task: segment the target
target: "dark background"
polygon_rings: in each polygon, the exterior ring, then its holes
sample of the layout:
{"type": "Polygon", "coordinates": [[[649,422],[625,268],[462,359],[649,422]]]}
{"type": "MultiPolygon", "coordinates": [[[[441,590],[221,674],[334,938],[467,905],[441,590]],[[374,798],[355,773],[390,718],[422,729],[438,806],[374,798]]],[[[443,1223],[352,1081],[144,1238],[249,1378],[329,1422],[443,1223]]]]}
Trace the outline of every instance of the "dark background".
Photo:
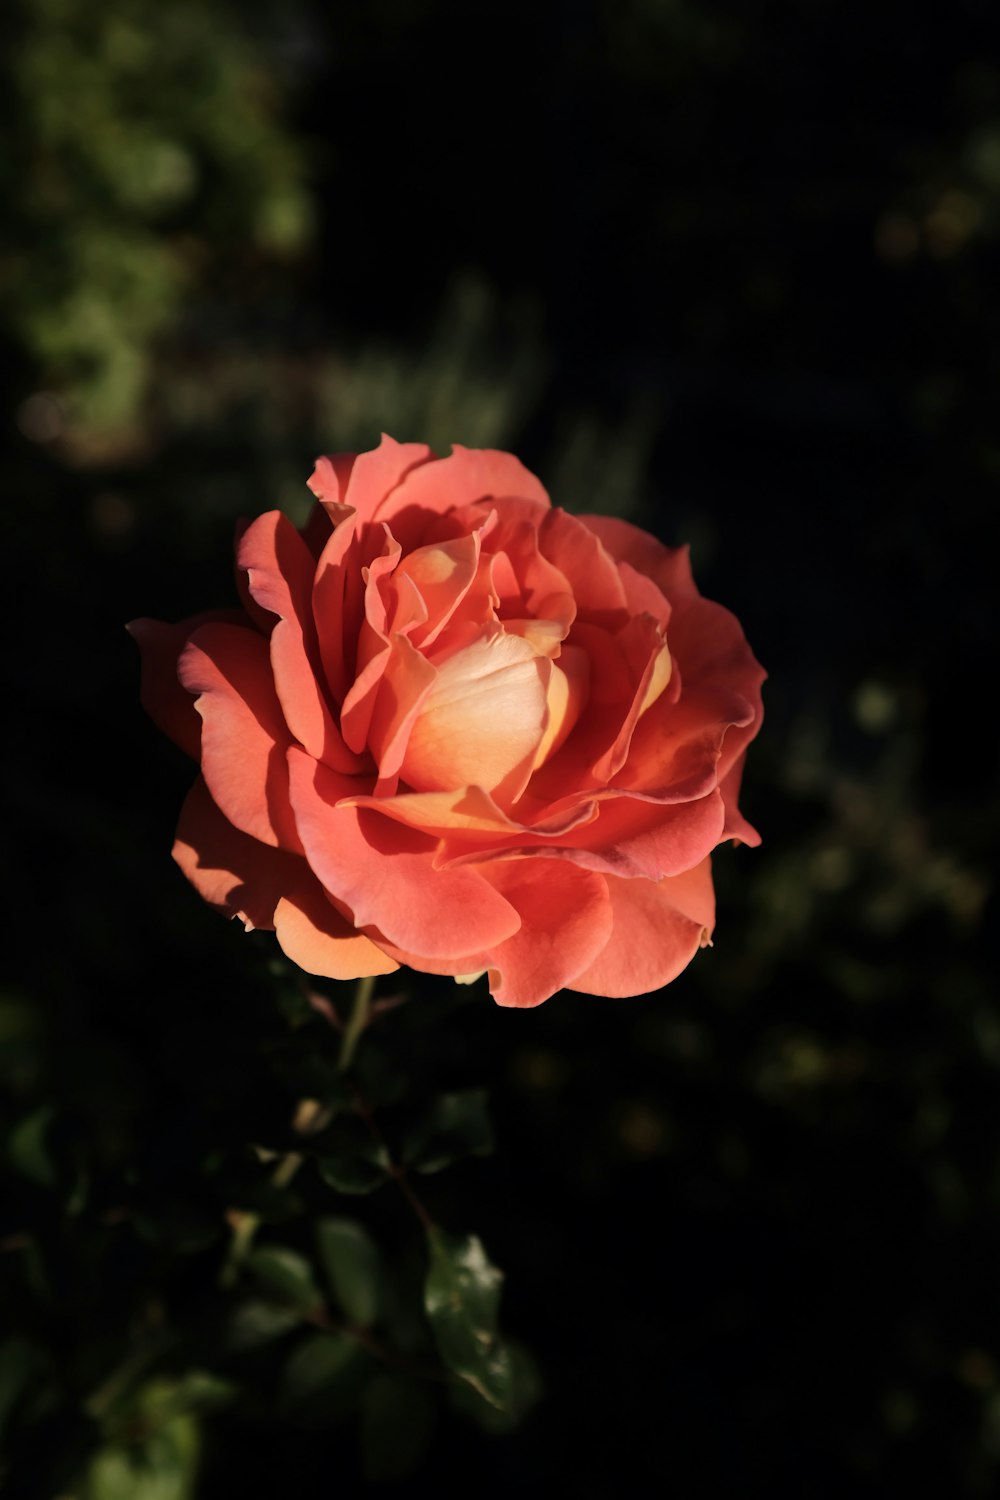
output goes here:
{"type": "MultiPolygon", "coordinates": [[[[432,1181],[427,1201],[449,1227],[479,1232],[506,1275],[503,1325],[533,1352],[545,1394],[515,1433],[499,1437],[447,1415],[418,1467],[419,1482],[491,1496],[555,1483],[586,1497],[616,1492],[790,1496],[995,1493],[1000,1446],[997,1261],[1000,1196],[1000,1019],[995,992],[996,666],[990,623],[997,563],[986,535],[999,475],[1000,52],[992,6],[970,0],[923,13],[906,4],[710,4],[683,0],[450,7],[437,0],[153,7],[147,0],[21,0],[5,10],[0,187],[6,629],[3,815],[8,880],[0,1034],[10,1177],[0,1229],[4,1328],[0,1408],[9,1418],[5,1492],[114,1500],[82,1467],[102,1436],[85,1399],[151,1324],[176,1326],[208,1364],[219,1212],[202,1179],[217,1156],[233,1176],[284,1102],[267,1060],[277,1027],[268,938],[249,939],[202,908],[168,859],[174,819],[191,772],[139,713],[136,660],[122,622],[229,603],[232,521],[281,504],[299,518],[314,454],[396,438],[512,448],[566,508],[626,514],[672,543],[690,540],[700,587],[736,611],[770,677],[743,798],[763,847],[719,851],[716,944],[664,993],[624,1003],[561,995],[531,1014],[503,1013],[478,989],[452,1000],[421,982],[407,1011],[414,1080],[491,1087],[500,1154],[432,1181]]],[[[200,1495],[348,1492],[363,1482],[352,1423],[304,1429],[274,1413],[265,1353],[238,1403],[206,1421],[200,1495]]],[[[363,1210],[390,1244],[406,1211],[378,1195],[363,1210]]]]}

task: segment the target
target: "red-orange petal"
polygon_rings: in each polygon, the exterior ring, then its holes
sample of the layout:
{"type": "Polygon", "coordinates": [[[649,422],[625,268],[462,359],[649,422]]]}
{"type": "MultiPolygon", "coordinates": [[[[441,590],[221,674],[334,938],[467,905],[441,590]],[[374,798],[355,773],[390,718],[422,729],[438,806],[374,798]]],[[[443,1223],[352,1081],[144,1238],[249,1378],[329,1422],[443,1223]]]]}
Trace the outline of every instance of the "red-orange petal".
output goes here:
{"type": "Polygon", "coordinates": [[[181,809],[172,856],[203,899],[230,917],[239,917],[247,928],[273,929],[275,908],[284,893],[310,874],[301,856],[290,854],[266,845],[233,827],[212,799],[203,779],[199,776],[189,792],[181,809]]]}
{"type": "Polygon", "coordinates": [[[725,805],[726,812],[723,838],[743,843],[751,847],[757,847],[761,842],[760,835],[741,813],[738,806],[739,791],[746,757],[743,752],[720,784],[720,789],[725,805]]]}
{"type": "Polygon", "coordinates": [[[292,745],[289,754],[291,798],[308,862],[330,895],[350,911],[358,928],[372,927],[399,948],[433,957],[451,957],[487,949],[513,935],[521,923],[516,911],[473,869],[435,870],[432,860],[438,842],[433,838],[364,809],[338,804],[343,795],[343,782],[292,745]]]}
{"type": "Polygon", "coordinates": [[[730,688],[684,679],[678,702],[672,704],[666,697],[655,703],[637,723],[630,743],[628,757],[613,782],[617,788],[644,793],[664,801],[678,801],[702,795],[718,783],[720,758],[729,734],[755,724],[755,708],[746,697],[730,688]]]}
{"type": "Polygon", "coordinates": [[[322,887],[303,862],[304,878],[280,897],[274,913],[274,925],[279,945],[288,958],[307,973],[339,980],[346,980],[392,972],[400,966],[341,915],[328,899],[322,887]]]}
{"type": "Polygon", "coordinates": [[[193,632],[203,625],[214,622],[250,625],[241,610],[219,610],[201,613],[173,624],[143,617],[129,622],[126,628],[138,645],[141,659],[140,700],[144,709],[159,729],[194,760],[200,759],[201,721],[195,708],[192,695],[181,684],[178,677],[178,659],[193,632]]]}
{"type": "Polygon", "coordinates": [[[657,882],[606,878],[613,918],[611,937],[595,961],[573,979],[569,987],[578,992],[622,999],[654,991],[674,979],[709,940],[715,921],[715,905],[709,858],[692,870],[657,882]]]}
{"type": "Polygon", "coordinates": [[[625,589],[616,564],[599,539],[579,518],[557,508],[547,513],[540,530],[540,545],[545,556],[569,580],[577,608],[577,618],[606,626],[620,626],[628,617],[625,589]]]}
{"type": "Polygon", "coordinates": [[[426,620],[412,629],[412,641],[422,649],[428,648],[447,625],[476,579],[480,553],[480,540],[477,532],[473,531],[467,535],[418,548],[401,558],[395,577],[397,585],[402,578],[409,579],[417,590],[426,608],[426,620]]]}
{"type": "Polygon", "coordinates": [[[698,594],[691,572],[688,547],[668,548],[647,532],[619,518],[596,515],[580,515],[579,521],[599,538],[610,555],[619,563],[625,563],[654,581],[671,604],[698,594]]]}
{"type": "Polygon", "coordinates": [[[481,873],[521,916],[521,927],[511,938],[493,948],[486,957],[492,997],[502,1006],[521,1008],[536,1007],[560,989],[572,985],[577,976],[593,964],[610,939],[613,917],[605,878],[560,861],[527,859],[485,864],[481,873]]]}
{"type": "Polygon", "coordinates": [[[300,533],[281,512],[273,511],[258,518],[241,537],[237,554],[238,566],[247,574],[249,590],[257,604],[277,619],[270,636],[270,657],[275,688],[289,731],[309,753],[347,775],[357,771],[361,762],[348,750],[326,702],[312,611],[312,595],[315,561],[300,533]]]}
{"type": "MultiPolygon", "coordinates": [[[[622,796],[606,796],[597,803],[599,815],[596,821],[588,821],[558,836],[558,842],[532,835],[496,853],[496,858],[530,856],[542,859],[560,859],[601,874],[655,881],[664,876],[683,873],[706,857],[724,837],[725,809],[718,789],[699,799],[663,806],[622,796]]],[[[439,864],[450,869],[466,866],[477,857],[451,838],[444,846],[447,862],[439,857],[439,864]]]]}
{"type": "Polygon", "coordinates": [[[308,487],[315,496],[326,514],[330,525],[337,525],[347,510],[346,494],[357,456],[351,452],[320,456],[316,461],[313,473],[308,481],[308,487]]]}
{"type": "Polygon", "coordinates": [[[369,748],[380,773],[375,795],[388,794],[387,784],[391,783],[394,791],[413,726],[437,677],[435,669],[404,635],[393,639],[378,689],[368,735],[369,748]]]}
{"type": "Polygon", "coordinates": [[[344,495],[344,503],[356,510],[358,527],[376,517],[384,509],[391,514],[392,506],[388,502],[410,472],[434,460],[433,452],[427,445],[419,443],[400,443],[383,433],[378,448],[359,455],[355,462],[344,495]]]}
{"type": "Polygon", "coordinates": [[[387,496],[375,512],[376,517],[391,521],[393,531],[407,552],[420,543],[429,515],[441,514],[483,499],[513,497],[534,502],[540,511],[550,509],[549,497],[538,479],[511,454],[489,449],[471,450],[455,444],[451,455],[422,465],[410,472],[396,490],[387,496]]]}
{"type": "Polygon", "coordinates": [[[285,754],[291,739],[274,689],[267,641],[255,632],[226,624],[209,624],[194,632],[181,657],[178,671],[183,686],[198,697],[196,706],[202,720],[201,767],[214,801],[236,828],[267,845],[302,852],[288,798],[285,754]]]}

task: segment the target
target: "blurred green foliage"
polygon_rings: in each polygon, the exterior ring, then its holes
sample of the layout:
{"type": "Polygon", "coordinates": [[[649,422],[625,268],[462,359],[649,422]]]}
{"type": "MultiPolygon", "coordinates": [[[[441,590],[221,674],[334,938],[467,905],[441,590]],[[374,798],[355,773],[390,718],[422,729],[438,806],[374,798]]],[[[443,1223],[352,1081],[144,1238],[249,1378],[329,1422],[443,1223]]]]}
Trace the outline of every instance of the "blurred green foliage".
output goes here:
{"type": "MultiPolygon", "coordinates": [[[[252,35],[240,7],[184,1],[163,8],[144,0],[18,0],[4,14],[5,60],[0,77],[4,131],[16,149],[5,153],[0,171],[0,299],[10,332],[35,367],[43,387],[65,399],[72,426],[93,442],[133,433],[149,395],[152,362],[190,307],[215,283],[301,254],[312,229],[312,204],[305,185],[305,151],[281,119],[285,71],[265,35],[252,35]]],[[[260,20],[277,28],[278,8],[260,20]]]]}

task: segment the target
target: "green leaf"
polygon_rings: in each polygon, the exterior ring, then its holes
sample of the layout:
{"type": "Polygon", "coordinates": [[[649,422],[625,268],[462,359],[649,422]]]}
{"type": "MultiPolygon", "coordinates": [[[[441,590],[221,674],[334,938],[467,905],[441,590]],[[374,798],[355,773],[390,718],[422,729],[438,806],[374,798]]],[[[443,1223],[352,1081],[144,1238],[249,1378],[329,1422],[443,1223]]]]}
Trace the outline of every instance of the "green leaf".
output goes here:
{"type": "Polygon", "coordinates": [[[300,1253],[287,1247],[268,1245],[253,1250],[247,1258],[246,1265],[251,1274],[278,1299],[304,1311],[311,1311],[322,1306],[323,1298],[316,1284],[310,1264],[300,1253]]]}
{"type": "Polygon", "coordinates": [[[298,1308],[259,1299],[251,1299],[236,1307],[228,1320],[225,1333],[225,1345],[229,1350],[236,1351],[252,1349],[282,1337],[301,1322],[302,1314],[298,1308]]]}
{"type": "Polygon", "coordinates": [[[403,1162],[421,1173],[434,1173],[467,1156],[487,1156],[493,1151],[493,1135],[487,1107],[487,1092],[483,1089],[471,1089],[442,1095],[435,1101],[430,1112],[405,1138],[403,1150],[403,1162]]]}
{"type": "Polygon", "coordinates": [[[351,1195],[365,1195],[374,1191],[388,1179],[392,1163],[384,1145],[372,1137],[362,1121],[356,1115],[346,1115],[338,1118],[317,1143],[319,1171],[324,1180],[338,1192],[351,1195]]]}
{"type": "Polygon", "coordinates": [[[177,1379],[158,1379],[149,1382],[139,1394],[138,1409],[148,1421],[163,1421],[179,1415],[215,1410],[230,1403],[238,1393],[238,1387],[231,1381],[210,1371],[196,1368],[187,1371],[177,1379]]]}
{"type": "Polygon", "coordinates": [[[518,1343],[510,1340],[507,1345],[511,1368],[509,1400],[506,1409],[500,1409],[486,1400],[471,1384],[463,1382],[452,1387],[451,1398],[453,1406],[464,1415],[470,1417],[486,1432],[496,1435],[502,1435],[514,1430],[542,1396],[542,1382],[535,1362],[528,1350],[518,1343]]]}
{"type": "Polygon", "coordinates": [[[194,1500],[200,1449],[198,1425],[189,1414],[174,1417],[138,1443],[108,1445],[96,1454],[88,1471],[83,1492],[84,1500],[194,1500]]]}
{"type": "Polygon", "coordinates": [[[330,1286],[337,1304],[351,1323],[360,1328],[370,1327],[378,1317],[381,1268],[378,1248],[362,1225],[350,1219],[330,1217],[319,1221],[316,1232],[319,1254],[330,1286]]]}
{"type": "Polygon", "coordinates": [[[431,1262],[425,1286],[424,1304],[441,1357],[454,1373],[471,1385],[484,1399],[502,1411],[509,1407],[511,1388],[511,1363],[509,1353],[497,1336],[497,1312],[503,1275],[488,1259],[477,1236],[450,1236],[435,1228],[429,1235],[431,1262]]]}
{"type": "Polygon", "coordinates": [[[7,1149],[10,1163],[19,1174],[44,1187],[51,1188],[56,1185],[57,1176],[47,1141],[47,1134],[55,1114],[54,1106],[46,1105],[26,1116],[10,1132],[7,1149]]]}
{"type": "Polygon", "coordinates": [[[433,1397],[423,1384],[394,1375],[379,1372],[367,1385],[362,1396],[361,1437],[364,1480],[368,1483],[383,1483],[404,1479],[416,1471],[428,1449],[433,1432],[436,1410],[433,1397]]]}
{"type": "Polygon", "coordinates": [[[286,1362],[279,1385],[278,1399],[281,1410],[308,1424],[321,1424],[347,1414],[357,1403],[364,1384],[371,1372],[372,1357],[357,1341],[342,1333],[325,1332],[312,1335],[297,1345],[286,1362]]]}

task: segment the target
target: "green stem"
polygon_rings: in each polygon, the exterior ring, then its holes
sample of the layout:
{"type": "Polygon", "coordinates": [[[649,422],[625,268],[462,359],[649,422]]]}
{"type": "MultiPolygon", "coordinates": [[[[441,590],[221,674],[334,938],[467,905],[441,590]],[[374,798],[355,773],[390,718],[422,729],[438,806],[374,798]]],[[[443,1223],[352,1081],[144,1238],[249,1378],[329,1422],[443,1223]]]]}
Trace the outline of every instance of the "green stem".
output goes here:
{"type": "Polygon", "coordinates": [[[337,1069],[343,1073],[350,1067],[360,1037],[368,1022],[371,1000],[375,985],[375,975],[358,979],[350,1015],[343,1031],[337,1069]]]}
{"type": "MultiPolygon", "coordinates": [[[[338,1063],[339,1071],[344,1072],[350,1067],[359,1039],[369,1020],[370,1005],[375,985],[375,976],[369,976],[358,979],[349,1018],[343,1030],[338,1063]]],[[[227,1256],[220,1274],[220,1285],[233,1286],[251,1249],[261,1222],[257,1213],[247,1212],[240,1217],[233,1231],[227,1256]]],[[[287,1187],[302,1164],[303,1157],[293,1152],[285,1155],[278,1164],[272,1177],[273,1186],[279,1188],[287,1187]]]]}

